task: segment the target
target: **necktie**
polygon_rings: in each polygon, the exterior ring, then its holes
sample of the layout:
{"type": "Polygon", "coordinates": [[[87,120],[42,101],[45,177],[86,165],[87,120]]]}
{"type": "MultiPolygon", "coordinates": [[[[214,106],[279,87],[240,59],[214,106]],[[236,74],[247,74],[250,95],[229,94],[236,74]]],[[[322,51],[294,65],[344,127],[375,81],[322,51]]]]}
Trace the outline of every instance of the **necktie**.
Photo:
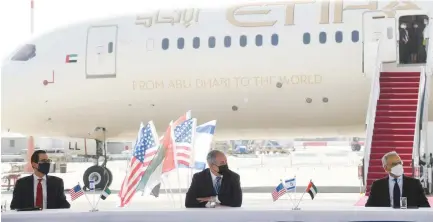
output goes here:
{"type": "Polygon", "coordinates": [[[400,208],[400,189],[398,184],[397,179],[394,179],[395,182],[393,194],[393,207],[398,208],[400,208]]]}
{"type": "Polygon", "coordinates": [[[218,194],[220,190],[221,181],[221,177],[219,175],[217,178],[216,176],[215,184],[215,188],[216,194],[218,194]]]}
{"type": "Polygon", "coordinates": [[[38,181],[39,181],[37,185],[36,200],[35,206],[41,208],[43,208],[43,195],[42,182],[41,184],[42,179],[38,179],[38,181]]]}
{"type": "Polygon", "coordinates": [[[407,43],[408,41],[408,36],[409,38],[408,33],[408,32],[409,31],[405,30],[404,42],[407,43]]]}

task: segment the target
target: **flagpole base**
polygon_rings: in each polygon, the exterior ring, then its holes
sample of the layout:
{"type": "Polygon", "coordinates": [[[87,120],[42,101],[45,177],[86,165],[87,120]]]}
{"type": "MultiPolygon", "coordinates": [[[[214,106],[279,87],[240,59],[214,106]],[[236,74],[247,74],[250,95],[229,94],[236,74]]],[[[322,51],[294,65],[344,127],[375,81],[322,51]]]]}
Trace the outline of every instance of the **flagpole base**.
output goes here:
{"type": "Polygon", "coordinates": [[[301,208],[295,207],[293,208],[291,209],[293,210],[301,210],[301,208]]]}

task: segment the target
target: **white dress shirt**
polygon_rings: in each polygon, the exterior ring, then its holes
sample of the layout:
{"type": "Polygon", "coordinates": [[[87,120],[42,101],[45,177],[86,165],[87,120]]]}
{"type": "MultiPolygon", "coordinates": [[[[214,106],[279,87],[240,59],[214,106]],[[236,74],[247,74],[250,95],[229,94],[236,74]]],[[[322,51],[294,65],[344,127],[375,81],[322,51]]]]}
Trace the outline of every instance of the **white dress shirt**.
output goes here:
{"type": "MultiPolygon", "coordinates": [[[[391,176],[389,176],[389,191],[390,197],[391,207],[393,207],[393,197],[395,182],[394,180],[395,178],[391,176]]],[[[402,197],[403,185],[403,179],[402,181],[403,176],[401,176],[397,178],[397,182],[399,186],[400,190],[400,197],[402,197]]]]}
{"type": "Polygon", "coordinates": [[[37,188],[39,181],[38,179],[42,179],[41,183],[42,185],[42,189],[43,195],[42,193],[43,199],[43,209],[47,209],[47,180],[45,175],[41,178],[33,174],[34,182],[34,204],[36,204],[37,188]]]}
{"type": "MultiPolygon", "coordinates": [[[[210,170],[210,172],[212,180],[213,187],[216,192],[216,186],[215,188],[216,184],[216,179],[218,176],[213,174],[210,170]]],[[[221,178],[220,183],[220,188],[221,190],[222,181],[222,177],[224,176],[220,175],[219,177],[221,178]]],[[[216,202],[219,203],[220,203],[219,199],[218,198],[218,193],[216,197],[216,202]]]]}

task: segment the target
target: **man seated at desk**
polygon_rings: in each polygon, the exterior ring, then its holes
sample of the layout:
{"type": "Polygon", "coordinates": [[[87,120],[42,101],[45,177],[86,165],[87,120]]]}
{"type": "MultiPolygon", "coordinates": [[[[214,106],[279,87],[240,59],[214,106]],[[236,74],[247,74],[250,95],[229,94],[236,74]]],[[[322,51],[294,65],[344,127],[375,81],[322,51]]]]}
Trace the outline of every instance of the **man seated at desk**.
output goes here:
{"type": "Polygon", "coordinates": [[[208,202],[214,202],[218,205],[233,207],[240,207],[242,203],[242,192],[240,184],[240,176],[228,168],[226,155],[219,150],[211,150],[207,156],[207,161],[209,168],[195,174],[194,174],[191,185],[186,195],[185,204],[186,208],[204,208],[208,202]]]}
{"type": "Polygon", "coordinates": [[[372,184],[369,198],[365,206],[368,207],[389,207],[400,208],[400,197],[407,197],[407,207],[430,207],[422,186],[420,180],[403,175],[404,173],[403,163],[397,153],[393,151],[384,155],[382,159],[382,163],[385,170],[389,175],[382,179],[377,180],[372,184]]]}
{"type": "Polygon", "coordinates": [[[31,164],[35,174],[17,180],[15,186],[13,193],[13,198],[10,207],[12,209],[29,209],[34,208],[51,209],[70,208],[70,204],[66,199],[64,192],[64,184],[62,179],[54,176],[48,176],[51,161],[44,150],[36,150],[31,157],[31,164]]]}

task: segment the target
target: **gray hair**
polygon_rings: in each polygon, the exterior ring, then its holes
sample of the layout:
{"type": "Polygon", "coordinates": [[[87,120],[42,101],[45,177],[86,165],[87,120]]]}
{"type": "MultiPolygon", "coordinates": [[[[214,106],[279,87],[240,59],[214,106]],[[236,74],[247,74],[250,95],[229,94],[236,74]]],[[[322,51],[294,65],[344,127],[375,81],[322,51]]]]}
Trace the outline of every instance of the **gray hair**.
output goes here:
{"type": "Polygon", "coordinates": [[[397,156],[399,157],[398,153],[396,151],[392,151],[387,153],[382,157],[382,165],[384,168],[387,164],[387,161],[388,157],[393,156],[397,156]]]}
{"type": "Polygon", "coordinates": [[[216,157],[217,155],[222,154],[224,155],[224,153],[218,150],[213,150],[209,152],[207,156],[207,160],[208,164],[216,164],[216,157]]]}

